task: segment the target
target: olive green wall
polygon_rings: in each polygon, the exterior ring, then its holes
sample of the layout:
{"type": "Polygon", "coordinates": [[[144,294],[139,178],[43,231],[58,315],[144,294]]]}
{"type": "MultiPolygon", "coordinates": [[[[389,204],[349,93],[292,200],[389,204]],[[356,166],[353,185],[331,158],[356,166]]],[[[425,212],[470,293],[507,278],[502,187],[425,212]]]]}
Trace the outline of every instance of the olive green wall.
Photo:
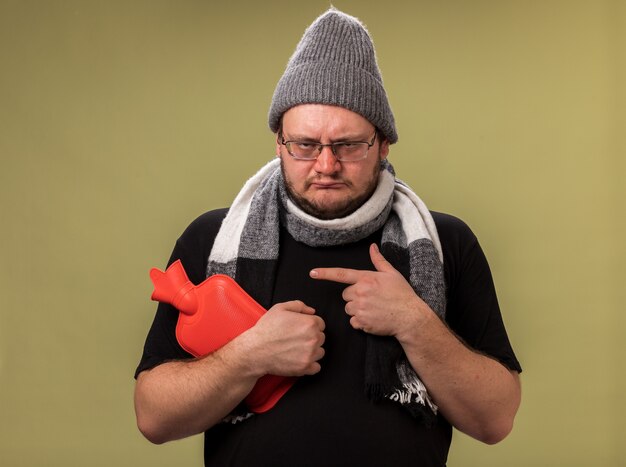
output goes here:
{"type": "MultiPolygon", "coordinates": [[[[330,4],[326,1],[16,1],[0,0],[0,259],[0,466],[201,465],[201,437],[153,447],[136,430],[132,403],[133,375],[153,313],[149,267],[163,266],[178,235],[191,220],[208,209],[228,205],[244,180],[275,153],[265,119],[273,88],[305,27],[330,4]]],[[[417,191],[431,208],[457,214],[475,230],[490,260],[509,333],[523,366],[523,403],[512,435],[499,445],[487,447],[456,433],[450,456],[450,466],[624,466],[626,430],[624,355],[625,220],[625,55],[626,1],[362,1],[334,0],[335,6],[363,19],[373,36],[401,138],[390,154],[399,175],[417,191]]]]}

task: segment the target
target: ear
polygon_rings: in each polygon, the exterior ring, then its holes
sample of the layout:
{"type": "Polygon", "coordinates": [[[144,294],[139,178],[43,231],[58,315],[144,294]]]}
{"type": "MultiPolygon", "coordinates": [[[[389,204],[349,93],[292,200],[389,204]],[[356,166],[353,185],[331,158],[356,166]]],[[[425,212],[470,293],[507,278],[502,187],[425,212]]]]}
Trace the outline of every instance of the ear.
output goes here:
{"type": "Polygon", "coordinates": [[[389,141],[386,139],[380,143],[380,147],[379,151],[380,157],[381,160],[386,159],[389,153],[389,141]]]}
{"type": "Polygon", "coordinates": [[[280,158],[281,156],[281,149],[280,138],[279,133],[276,133],[276,157],[280,158]]]}

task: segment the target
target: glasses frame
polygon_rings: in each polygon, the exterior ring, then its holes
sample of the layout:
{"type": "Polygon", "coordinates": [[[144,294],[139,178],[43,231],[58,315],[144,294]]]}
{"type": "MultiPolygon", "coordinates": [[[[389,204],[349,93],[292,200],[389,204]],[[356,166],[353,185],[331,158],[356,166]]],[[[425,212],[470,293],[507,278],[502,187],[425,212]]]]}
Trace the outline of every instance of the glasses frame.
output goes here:
{"type": "Polygon", "coordinates": [[[309,161],[317,160],[323,150],[324,147],[330,147],[332,153],[336,160],[342,162],[357,162],[366,159],[370,149],[375,143],[378,133],[375,129],[375,131],[371,142],[365,141],[341,141],[325,144],[312,142],[293,140],[289,140],[285,141],[283,132],[281,131],[280,139],[276,141],[281,145],[285,146],[289,155],[296,160],[309,161]],[[368,147],[363,157],[359,159],[349,160],[344,160],[340,159],[336,152],[335,145],[344,145],[347,144],[367,144],[368,147]],[[304,158],[294,155],[290,150],[288,144],[292,143],[303,143],[315,146],[318,154],[311,158],[304,158]]]}

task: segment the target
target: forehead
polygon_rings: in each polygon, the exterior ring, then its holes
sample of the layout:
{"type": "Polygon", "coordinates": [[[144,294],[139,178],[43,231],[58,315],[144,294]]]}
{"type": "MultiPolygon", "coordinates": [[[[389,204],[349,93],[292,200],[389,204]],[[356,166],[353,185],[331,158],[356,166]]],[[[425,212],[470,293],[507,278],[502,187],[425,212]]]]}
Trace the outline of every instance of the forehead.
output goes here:
{"type": "Polygon", "coordinates": [[[370,132],[374,130],[374,126],[366,119],[362,116],[356,113],[342,107],[319,104],[303,104],[291,108],[283,114],[282,124],[284,131],[311,134],[311,136],[346,134],[356,134],[370,132]]]}

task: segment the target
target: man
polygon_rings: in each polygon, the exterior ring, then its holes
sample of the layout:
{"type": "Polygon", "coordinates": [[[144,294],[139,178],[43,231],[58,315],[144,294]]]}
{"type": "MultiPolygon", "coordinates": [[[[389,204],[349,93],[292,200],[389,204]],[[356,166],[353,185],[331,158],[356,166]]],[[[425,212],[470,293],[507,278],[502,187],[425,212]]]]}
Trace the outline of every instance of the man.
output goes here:
{"type": "Polygon", "coordinates": [[[212,211],[195,220],[177,241],[170,263],[179,258],[195,284],[216,273],[229,274],[268,311],[256,325],[210,355],[195,359],[181,349],[174,334],[178,311],[160,303],[138,368],[135,401],[139,429],[155,444],[204,432],[206,465],[445,465],[453,426],[485,443],[497,443],[509,433],[520,401],[519,366],[506,335],[487,262],[473,234],[465,224],[451,216],[430,212],[407,186],[396,180],[386,156],[398,137],[368,32],[358,20],[333,9],[320,16],[306,31],[274,93],[269,116],[270,127],[276,134],[276,160],[266,165],[246,183],[229,210],[212,211]],[[260,377],[267,374],[299,377],[293,387],[268,412],[251,415],[242,402],[260,377]]]}

